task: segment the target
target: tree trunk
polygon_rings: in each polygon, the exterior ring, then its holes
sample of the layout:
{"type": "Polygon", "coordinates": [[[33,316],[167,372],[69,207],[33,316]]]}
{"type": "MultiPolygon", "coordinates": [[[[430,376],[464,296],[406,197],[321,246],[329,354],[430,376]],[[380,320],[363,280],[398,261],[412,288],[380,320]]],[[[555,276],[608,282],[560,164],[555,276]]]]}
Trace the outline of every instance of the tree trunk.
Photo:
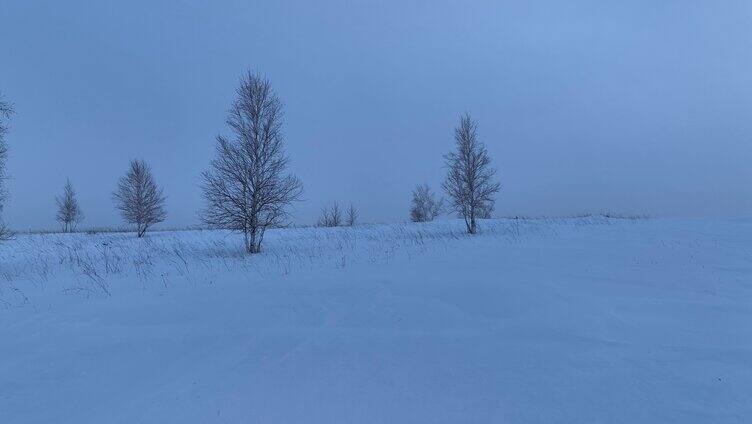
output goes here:
{"type": "Polygon", "coordinates": [[[468,230],[469,234],[476,234],[476,225],[475,212],[474,208],[471,208],[470,215],[470,224],[468,230]]]}
{"type": "Polygon", "coordinates": [[[254,227],[251,234],[252,235],[251,240],[250,253],[254,254],[259,252],[258,241],[258,237],[257,228],[254,227]]]}
{"type": "Polygon", "coordinates": [[[259,249],[257,241],[257,228],[253,227],[245,232],[246,244],[246,251],[251,254],[258,253],[259,249]]]}

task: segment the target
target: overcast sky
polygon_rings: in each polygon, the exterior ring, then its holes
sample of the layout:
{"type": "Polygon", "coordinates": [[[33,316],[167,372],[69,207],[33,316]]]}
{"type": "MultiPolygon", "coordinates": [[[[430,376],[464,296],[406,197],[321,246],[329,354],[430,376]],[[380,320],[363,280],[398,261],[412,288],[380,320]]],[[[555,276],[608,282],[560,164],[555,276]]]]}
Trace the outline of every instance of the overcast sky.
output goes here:
{"type": "Polygon", "coordinates": [[[202,202],[197,182],[211,159],[216,135],[227,132],[224,120],[241,73],[248,68],[266,74],[285,104],[285,131],[292,171],[304,181],[306,200],[296,206],[295,222],[311,224],[327,201],[354,202],[366,222],[406,221],[411,189],[424,181],[438,190],[443,176],[442,155],[452,147],[452,132],[460,114],[468,110],[478,122],[480,139],[487,144],[503,186],[497,202],[497,215],[554,215],[603,210],[664,216],[752,216],[752,1],[524,1],[264,2],[241,1],[153,2],[3,1],[0,7],[0,91],[17,109],[8,138],[11,199],[4,217],[13,229],[54,228],[54,200],[68,176],[78,191],[87,226],[120,224],[109,196],[132,157],[147,160],[168,197],[168,226],[195,225],[202,202]]]}

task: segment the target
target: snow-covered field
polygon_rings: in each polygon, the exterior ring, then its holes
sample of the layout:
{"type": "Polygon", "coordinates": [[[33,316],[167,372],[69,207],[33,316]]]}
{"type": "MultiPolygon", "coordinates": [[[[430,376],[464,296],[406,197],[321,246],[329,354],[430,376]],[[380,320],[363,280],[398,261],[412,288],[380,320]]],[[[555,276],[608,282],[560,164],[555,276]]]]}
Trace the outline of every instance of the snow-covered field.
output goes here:
{"type": "Polygon", "coordinates": [[[0,423],[259,423],[276,422],[325,423],[398,422],[421,423],[752,423],[752,220],[630,220],[582,218],[576,219],[483,221],[481,236],[464,236],[460,222],[363,226],[350,229],[288,229],[271,231],[260,256],[244,256],[238,234],[204,231],[155,233],[140,241],[127,234],[23,235],[0,246],[0,423]]]}

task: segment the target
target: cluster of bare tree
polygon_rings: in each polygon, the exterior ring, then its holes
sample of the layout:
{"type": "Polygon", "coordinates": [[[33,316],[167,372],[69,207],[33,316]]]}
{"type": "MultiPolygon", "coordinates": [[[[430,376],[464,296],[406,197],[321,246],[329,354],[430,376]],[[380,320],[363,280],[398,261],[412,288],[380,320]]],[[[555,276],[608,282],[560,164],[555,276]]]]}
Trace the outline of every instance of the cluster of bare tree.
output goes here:
{"type": "MultiPolygon", "coordinates": [[[[165,217],[164,204],[165,199],[160,188],[155,183],[149,167],[142,161],[132,161],[129,172],[120,179],[117,190],[113,194],[113,199],[125,222],[136,225],[138,237],[142,237],[150,225],[164,221],[165,217]]],[[[79,223],[83,220],[84,216],[77,199],[76,193],[70,181],[66,180],[62,195],[55,198],[57,207],[56,220],[61,224],[63,232],[72,232],[79,223]]],[[[5,139],[8,129],[7,121],[14,111],[12,105],[4,101],[0,94],[0,212],[2,212],[7,196],[7,190],[4,183],[8,176],[5,167],[8,149],[5,139]]],[[[0,240],[10,238],[10,232],[0,218],[0,240]]]]}
{"type": "MultiPolygon", "coordinates": [[[[230,137],[216,136],[216,157],[202,176],[202,187],[205,207],[199,214],[204,223],[212,227],[235,230],[243,233],[247,252],[259,253],[267,229],[286,225],[291,204],[301,198],[303,187],[299,179],[288,172],[289,159],[284,148],[282,103],[265,77],[247,71],[242,77],[226,121],[231,133],[230,137]]],[[[477,219],[491,217],[494,205],[494,198],[501,186],[494,181],[495,173],[486,149],[477,136],[477,125],[468,114],[462,116],[454,134],[455,149],[443,157],[448,172],[442,186],[450,200],[449,205],[435,195],[427,184],[419,185],[414,189],[410,217],[413,222],[431,221],[446,210],[454,212],[464,219],[468,233],[475,234],[477,230],[477,219]]],[[[124,221],[135,226],[138,237],[142,237],[150,227],[165,220],[165,196],[154,180],[150,167],[143,160],[133,160],[128,171],[120,180],[112,198],[124,221]]],[[[62,195],[56,198],[57,218],[65,232],[70,232],[84,219],[72,184],[67,180],[62,195]]],[[[325,227],[354,226],[358,219],[358,212],[352,203],[344,213],[337,202],[323,208],[318,224],[325,227]]],[[[14,109],[0,97],[0,212],[7,196],[4,185],[7,150],[4,137],[7,131],[7,121],[14,109]]],[[[9,233],[0,220],[0,239],[9,233]]]]}
{"type": "MultiPolygon", "coordinates": [[[[203,174],[202,188],[206,206],[199,216],[209,226],[240,231],[244,234],[246,251],[253,254],[260,251],[265,232],[269,228],[287,225],[288,208],[293,201],[299,200],[302,193],[302,182],[287,171],[289,159],[285,153],[282,131],[282,104],[267,79],[259,75],[248,72],[242,77],[226,121],[232,133],[231,137],[217,136],[216,156],[203,174]]],[[[142,238],[150,226],[164,221],[166,214],[164,207],[165,197],[155,182],[149,167],[144,161],[134,160],[125,176],[120,179],[112,198],[124,221],[136,226],[137,236],[142,238]]],[[[67,180],[62,196],[56,197],[57,211],[56,218],[66,232],[73,231],[83,218],[73,185],[67,180]]],[[[6,148],[4,137],[7,130],[6,120],[14,110],[0,98],[0,211],[3,207],[6,193],[4,189],[6,148]]],[[[348,223],[354,224],[358,213],[352,206],[348,212],[348,223]]],[[[9,233],[0,222],[0,236],[5,237],[9,233]]]]}
{"type": "MultiPolygon", "coordinates": [[[[116,208],[120,213],[125,223],[135,225],[137,237],[142,238],[150,226],[164,221],[166,214],[164,209],[165,197],[161,189],[156,185],[149,166],[143,160],[133,160],[127,173],[119,180],[117,189],[113,192],[112,197],[116,208]]],[[[67,179],[62,195],[55,198],[57,208],[56,219],[61,225],[62,231],[66,233],[75,231],[76,226],[85,218],[79,205],[76,194],[71,182],[67,179]]]]}
{"type": "Polygon", "coordinates": [[[351,203],[347,210],[343,213],[340,208],[338,203],[334,202],[330,206],[326,206],[321,210],[321,214],[318,221],[318,226],[326,227],[352,226],[356,225],[358,218],[358,212],[354,205],[351,203]]]}
{"type": "MultiPolygon", "coordinates": [[[[458,214],[465,222],[468,233],[473,234],[477,233],[477,219],[486,219],[491,217],[493,211],[495,198],[501,187],[499,183],[495,181],[495,170],[491,166],[491,160],[483,143],[478,140],[477,131],[477,124],[468,113],[460,117],[460,123],[455,129],[455,150],[444,156],[444,160],[447,171],[442,187],[450,199],[449,210],[458,214]]],[[[444,211],[444,200],[436,198],[427,183],[416,187],[413,192],[412,205],[410,211],[410,219],[415,222],[422,222],[431,221],[444,211]]]]}

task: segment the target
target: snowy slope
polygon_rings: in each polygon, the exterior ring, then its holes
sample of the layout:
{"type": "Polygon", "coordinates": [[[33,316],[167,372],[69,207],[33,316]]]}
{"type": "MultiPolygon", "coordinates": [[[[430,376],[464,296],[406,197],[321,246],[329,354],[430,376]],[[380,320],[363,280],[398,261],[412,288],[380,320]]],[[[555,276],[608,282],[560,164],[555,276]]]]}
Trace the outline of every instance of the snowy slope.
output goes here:
{"type": "Polygon", "coordinates": [[[484,221],[481,236],[464,237],[460,222],[368,226],[351,229],[289,229],[270,232],[263,254],[251,258],[241,254],[239,236],[222,232],[164,232],[139,241],[127,235],[24,235],[0,248],[0,423],[159,423],[336,422],[685,423],[752,423],[752,221],[617,220],[591,219],[484,221]]]}

